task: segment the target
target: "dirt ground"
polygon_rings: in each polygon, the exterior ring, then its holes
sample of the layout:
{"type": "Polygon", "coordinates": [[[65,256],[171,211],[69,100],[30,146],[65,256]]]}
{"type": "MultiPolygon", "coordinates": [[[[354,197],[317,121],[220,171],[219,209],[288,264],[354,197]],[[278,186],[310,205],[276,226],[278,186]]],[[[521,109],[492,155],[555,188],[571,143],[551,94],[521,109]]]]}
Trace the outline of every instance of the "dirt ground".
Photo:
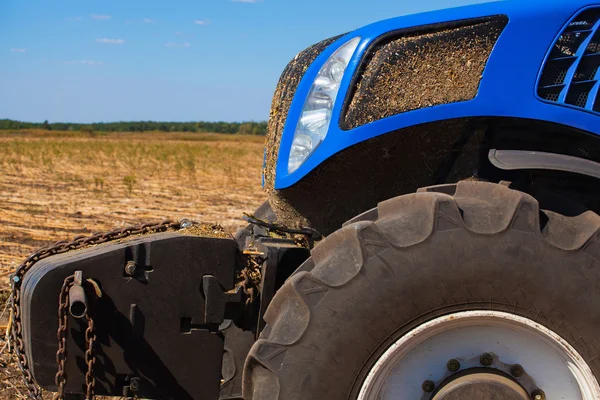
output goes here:
{"type": "MultiPolygon", "coordinates": [[[[184,218],[219,224],[232,233],[244,224],[241,218],[243,212],[251,212],[266,199],[261,187],[261,170],[264,138],[251,136],[187,133],[132,133],[83,135],[79,133],[35,131],[0,132],[0,306],[0,332],[7,328],[7,313],[2,310],[8,296],[8,277],[19,262],[35,249],[79,235],[145,222],[184,218]]],[[[26,398],[19,373],[11,361],[2,333],[0,339],[0,400],[26,398]]]]}

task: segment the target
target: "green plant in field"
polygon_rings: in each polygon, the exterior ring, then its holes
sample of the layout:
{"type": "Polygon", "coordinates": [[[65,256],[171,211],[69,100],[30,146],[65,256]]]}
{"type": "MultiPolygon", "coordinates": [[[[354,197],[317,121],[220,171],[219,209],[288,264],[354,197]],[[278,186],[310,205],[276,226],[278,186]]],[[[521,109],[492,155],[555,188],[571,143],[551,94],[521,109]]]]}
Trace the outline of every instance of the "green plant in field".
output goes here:
{"type": "Polygon", "coordinates": [[[94,183],[95,189],[99,190],[103,190],[104,186],[104,179],[100,177],[94,177],[94,183]]]}
{"type": "Polygon", "coordinates": [[[223,168],[223,171],[229,183],[236,183],[237,179],[237,168],[234,166],[228,165],[223,168]]]}
{"type": "Polygon", "coordinates": [[[42,162],[43,164],[47,169],[48,170],[52,170],[54,166],[54,162],[52,158],[49,156],[45,154],[44,153],[41,157],[42,162]]]}
{"type": "Polygon", "coordinates": [[[196,164],[194,158],[190,157],[185,160],[184,163],[186,169],[190,175],[190,176],[194,176],[196,171],[196,164]]]}
{"type": "Polygon", "coordinates": [[[137,181],[135,175],[128,175],[123,178],[123,182],[126,188],[127,194],[130,195],[132,194],[134,185],[135,185],[137,181]]]}

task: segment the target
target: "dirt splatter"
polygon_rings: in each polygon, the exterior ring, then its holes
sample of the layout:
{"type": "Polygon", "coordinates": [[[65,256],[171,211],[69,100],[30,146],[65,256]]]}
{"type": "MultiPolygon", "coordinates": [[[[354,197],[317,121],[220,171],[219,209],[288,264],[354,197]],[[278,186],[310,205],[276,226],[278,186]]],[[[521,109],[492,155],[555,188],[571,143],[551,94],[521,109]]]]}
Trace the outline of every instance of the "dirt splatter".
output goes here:
{"type": "Polygon", "coordinates": [[[350,129],[407,111],[473,99],[477,94],[480,82],[486,63],[495,44],[506,23],[505,18],[495,18],[485,22],[423,34],[418,32],[381,43],[375,48],[359,81],[343,121],[343,129],[350,129]]]}
{"type": "Polygon", "coordinates": [[[313,45],[301,52],[287,65],[280,78],[273,97],[268,124],[268,131],[265,143],[265,164],[264,168],[265,186],[266,193],[272,193],[274,184],[275,174],[275,169],[279,152],[279,147],[281,138],[291,104],[297,88],[304,74],[311,64],[326,47],[343,35],[341,35],[327,39],[313,45]]]}
{"type": "Polygon", "coordinates": [[[199,223],[191,227],[179,230],[178,232],[185,235],[203,236],[207,237],[230,238],[231,234],[225,231],[223,227],[218,224],[204,223],[199,223]]]}

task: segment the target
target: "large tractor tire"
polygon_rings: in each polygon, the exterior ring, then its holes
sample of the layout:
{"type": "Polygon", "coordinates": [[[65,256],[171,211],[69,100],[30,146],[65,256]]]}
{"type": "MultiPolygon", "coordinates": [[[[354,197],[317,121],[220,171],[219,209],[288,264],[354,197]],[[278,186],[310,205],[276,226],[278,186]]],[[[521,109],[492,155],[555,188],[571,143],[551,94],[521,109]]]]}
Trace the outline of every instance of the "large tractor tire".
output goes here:
{"type": "Polygon", "coordinates": [[[600,399],[600,267],[600,216],[590,211],[569,217],[541,210],[535,198],[501,185],[481,182],[462,182],[455,185],[429,188],[382,202],[378,207],[355,218],[314,248],[311,256],[277,293],[264,317],[268,324],[246,360],[244,374],[244,395],[247,400],[283,399],[476,399],[600,399]]]}

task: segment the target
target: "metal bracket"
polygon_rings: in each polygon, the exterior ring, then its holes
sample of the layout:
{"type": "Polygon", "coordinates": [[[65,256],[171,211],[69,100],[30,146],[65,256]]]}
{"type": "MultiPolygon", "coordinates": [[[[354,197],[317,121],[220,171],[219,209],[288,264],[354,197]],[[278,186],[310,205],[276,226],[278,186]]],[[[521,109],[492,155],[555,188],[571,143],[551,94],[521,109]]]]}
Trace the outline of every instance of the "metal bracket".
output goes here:
{"type": "Polygon", "coordinates": [[[243,300],[243,295],[242,288],[238,287],[229,292],[226,292],[217,279],[212,275],[205,275],[202,279],[202,286],[205,299],[204,315],[205,323],[210,324],[221,324],[225,319],[227,305],[230,303],[242,304],[243,300]]]}
{"type": "Polygon", "coordinates": [[[74,272],[74,283],[69,290],[68,296],[69,302],[69,312],[73,318],[83,318],[87,313],[88,308],[86,295],[82,285],[83,283],[83,272],[79,270],[74,272]]]}
{"type": "Polygon", "coordinates": [[[533,151],[511,150],[501,150],[491,149],[488,154],[489,161],[496,167],[503,170],[513,170],[532,169],[551,170],[575,173],[584,175],[600,179],[600,163],[588,159],[560,154],[533,151]]]}
{"type": "Polygon", "coordinates": [[[266,324],[263,317],[273,297],[278,289],[282,286],[284,282],[310,255],[310,249],[298,246],[293,240],[287,239],[279,239],[263,237],[256,240],[255,245],[258,251],[264,255],[264,261],[261,267],[262,283],[261,281],[260,303],[258,321],[258,326],[256,332],[257,337],[264,328],[266,324]]]}

